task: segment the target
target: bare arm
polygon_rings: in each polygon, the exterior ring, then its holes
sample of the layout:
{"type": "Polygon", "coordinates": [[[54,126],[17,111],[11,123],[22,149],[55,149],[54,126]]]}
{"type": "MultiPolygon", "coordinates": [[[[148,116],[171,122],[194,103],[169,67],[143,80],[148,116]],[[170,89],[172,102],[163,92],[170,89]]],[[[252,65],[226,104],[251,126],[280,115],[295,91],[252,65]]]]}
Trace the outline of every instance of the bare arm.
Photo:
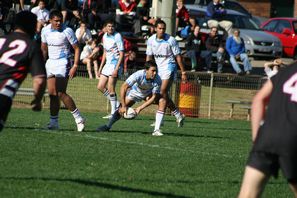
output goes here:
{"type": "Polygon", "coordinates": [[[146,61],[148,61],[153,60],[153,56],[149,55],[146,56],[146,61]]]}
{"type": "Polygon", "coordinates": [[[182,59],[181,55],[179,54],[180,55],[176,55],[176,59],[181,71],[182,77],[182,81],[187,81],[187,78],[184,65],[182,59]]]}
{"type": "Polygon", "coordinates": [[[42,42],[41,45],[41,49],[44,60],[46,60],[48,55],[48,49],[47,44],[42,42]]]}
{"type": "Polygon", "coordinates": [[[121,64],[122,64],[124,55],[124,53],[125,52],[121,51],[119,53],[119,58],[115,69],[112,75],[112,77],[117,77],[118,76],[118,72],[121,64]]]}
{"type": "Polygon", "coordinates": [[[74,76],[76,72],[79,62],[80,50],[77,44],[73,44],[72,46],[74,50],[74,63],[72,67],[69,72],[69,76],[71,80],[74,76]]]}
{"type": "Polygon", "coordinates": [[[100,75],[106,60],[106,51],[105,48],[102,56],[102,58],[98,72],[98,75],[100,75]]]}
{"type": "Polygon", "coordinates": [[[138,114],[144,109],[149,106],[154,102],[156,98],[156,94],[153,94],[152,97],[151,97],[147,100],[141,105],[134,110],[138,113],[136,114],[138,114]]]}
{"type": "Polygon", "coordinates": [[[253,142],[254,142],[257,136],[261,121],[264,119],[266,104],[267,106],[267,102],[271,94],[273,87],[273,85],[271,81],[269,79],[255,96],[253,99],[252,105],[251,116],[252,137],[253,142]]]}

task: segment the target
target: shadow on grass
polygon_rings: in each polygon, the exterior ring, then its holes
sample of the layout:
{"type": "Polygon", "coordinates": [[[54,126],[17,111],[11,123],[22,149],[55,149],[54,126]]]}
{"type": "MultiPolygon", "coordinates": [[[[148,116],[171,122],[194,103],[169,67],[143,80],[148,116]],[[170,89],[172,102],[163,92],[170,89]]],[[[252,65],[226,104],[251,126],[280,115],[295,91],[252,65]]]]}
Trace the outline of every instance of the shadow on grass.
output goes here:
{"type": "Polygon", "coordinates": [[[153,196],[157,196],[175,198],[188,198],[189,196],[176,195],[171,193],[161,192],[150,190],[133,188],[131,187],[119,186],[119,185],[101,182],[88,180],[78,179],[65,178],[63,179],[57,178],[37,177],[0,177],[1,180],[22,180],[26,181],[31,180],[53,181],[62,182],[68,182],[77,183],[82,185],[91,186],[113,190],[116,190],[131,193],[141,193],[153,196]]]}

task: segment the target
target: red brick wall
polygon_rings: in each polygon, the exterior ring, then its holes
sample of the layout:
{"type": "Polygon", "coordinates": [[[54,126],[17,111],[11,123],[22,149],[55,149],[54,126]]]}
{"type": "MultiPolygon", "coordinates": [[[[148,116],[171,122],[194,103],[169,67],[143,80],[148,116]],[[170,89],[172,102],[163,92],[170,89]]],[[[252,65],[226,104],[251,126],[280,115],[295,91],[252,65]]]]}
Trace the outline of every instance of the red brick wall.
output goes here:
{"type": "MultiPolygon", "coordinates": [[[[238,0],[240,4],[246,8],[252,15],[266,17],[270,18],[270,13],[271,5],[270,0],[238,0]]],[[[296,4],[296,0],[295,2],[295,6],[297,6],[296,4]]]]}

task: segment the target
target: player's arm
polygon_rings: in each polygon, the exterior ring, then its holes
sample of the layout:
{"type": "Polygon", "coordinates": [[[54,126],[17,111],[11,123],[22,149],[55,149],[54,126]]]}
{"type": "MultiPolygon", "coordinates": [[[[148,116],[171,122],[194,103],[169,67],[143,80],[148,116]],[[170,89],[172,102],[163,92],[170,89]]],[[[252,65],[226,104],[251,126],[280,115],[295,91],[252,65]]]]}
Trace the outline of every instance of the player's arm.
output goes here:
{"type": "Polygon", "coordinates": [[[156,94],[154,94],[156,93],[152,94],[152,96],[141,105],[135,109],[136,113],[138,114],[144,109],[149,106],[153,103],[154,103],[154,102],[156,98],[156,94]]]}
{"type": "Polygon", "coordinates": [[[147,55],[146,57],[146,61],[148,61],[153,60],[153,56],[151,55],[147,55]]]}
{"type": "Polygon", "coordinates": [[[181,55],[179,54],[177,55],[176,56],[176,60],[179,66],[181,71],[181,75],[182,81],[187,81],[187,78],[184,65],[182,59],[181,55]]]}
{"type": "Polygon", "coordinates": [[[127,108],[126,98],[126,94],[128,90],[131,86],[126,82],[124,82],[121,87],[120,92],[121,103],[121,107],[119,111],[120,114],[122,114],[126,112],[127,108]]]}
{"type": "Polygon", "coordinates": [[[80,51],[79,47],[77,43],[73,44],[72,46],[74,50],[74,63],[72,67],[69,72],[69,76],[71,80],[74,76],[76,72],[79,62],[80,51]]]}
{"type": "Polygon", "coordinates": [[[112,76],[115,77],[117,77],[119,69],[123,61],[124,53],[124,51],[120,51],[119,54],[119,58],[114,71],[112,76]]]}
{"type": "Polygon", "coordinates": [[[101,73],[106,60],[106,51],[104,48],[102,58],[99,69],[98,68],[98,72],[99,78],[101,73]]]}
{"type": "Polygon", "coordinates": [[[271,80],[268,80],[256,95],[254,96],[252,104],[251,115],[251,120],[252,134],[252,138],[253,142],[254,142],[257,136],[258,131],[261,123],[264,118],[265,113],[265,109],[270,96],[272,92],[273,86],[271,80]]]}
{"type": "Polygon", "coordinates": [[[41,49],[44,61],[45,59],[46,61],[48,54],[48,47],[46,43],[42,42],[41,43],[41,49]]]}

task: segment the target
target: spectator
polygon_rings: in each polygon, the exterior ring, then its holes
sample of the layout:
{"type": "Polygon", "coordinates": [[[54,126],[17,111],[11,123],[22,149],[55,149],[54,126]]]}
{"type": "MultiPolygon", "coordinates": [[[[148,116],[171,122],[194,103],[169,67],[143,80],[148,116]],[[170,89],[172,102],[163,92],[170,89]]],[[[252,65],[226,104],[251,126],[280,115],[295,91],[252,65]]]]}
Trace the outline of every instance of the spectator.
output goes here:
{"type": "Polygon", "coordinates": [[[98,61],[99,49],[97,46],[97,41],[96,39],[92,39],[88,41],[87,41],[85,46],[84,47],[82,53],[81,51],[80,59],[82,63],[87,65],[87,69],[89,76],[90,79],[93,79],[92,71],[91,67],[93,63],[94,68],[95,76],[98,80],[99,79],[98,72],[98,61]]]}
{"type": "MultiPolygon", "coordinates": [[[[206,49],[211,53],[215,53],[217,61],[217,71],[218,73],[222,73],[224,58],[224,54],[225,52],[223,39],[218,33],[218,28],[216,27],[212,27],[210,30],[210,32],[207,39],[206,40],[206,49]]],[[[207,72],[209,73],[211,72],[211,68],[210,65],[207,65],[207,72]]]]}
{"type": "Polygon", "coordinates": [[[130,75],[128,73],[128,69],[135,69],[136,71],[136,60],[137,52],[138,52],[137,48],[134,48],[130,49],[126,54],[125,52],[124,63],[124,75],[126,76],[130,75]]]}
{"type": "Polygon", "coordinates": [[[46,7],[46,3],[45,0],[39,0],[38,6],[35,7],[31,9],[31,12],[35,14],[37,17],[38,22],[37,25],[37,33],[40,33],[42,28],[48,24],[49,20],[49,11],[44,7],[46,7]]]}
{"type": "Polygon", "coordinates": [[[273,76],[277,74],[280,68],[280,67],[284,67],[288,65],[282,61],[282,59],[278,58],[280,59],[276,59],[272,62],[268,62],[264,63],[264,70],[266,74],[269,79],[273,76]]]}
{"type": "Polygon", "coordinates": [[[116,21],[119,27],[122,31],[131,31],[132,27],[133,27],[136,13],[136,8],[137,4],[132,0],[119,0],[118,3],[118,7],[116,10],[116,21]]]}
{"type": "Polygon", "coordinates": [[[87,25],[85,21],[80,21],[80,26],[75,32],[76,38],[77,36],[79,46],[81,50],[82,50],[84,46],[86,43],[86,41],[90,40],[92,37],[90,30],[87,27],[87,25]]]}
{"type": "Polygon", "coordinates": [[[97,11],[96,7],[92,7],[90,11],[90,14],[89,12],[87,16],[87,20],[89,27],[89,28],[91,31],[95,31],[97,33],[102,27],[102,21],[100,16],[98,12],[97,11]]]}
{"type": "Polygon", "coordinates": [[[242,61],[244,66],[244,70],[246,74],[250,74],[252,67],[249,60],[247,55],[245,51],[245,46],[244,41],[240,36],[240,30],[238,29],[234,29],[233,31],[233,35],[228,38],[226,44],[226,49],[228,52],[230,57],[230,61],[235,72],[240,75],[243,74],[243,73],[239,66],[237,62],[237,60],[241,60],[242,61]]]}
{"type": "Polygon", "coordinates": [[[224,6],[221,2],[221,0],[214,0],[208,4],[207,9],[206,15],[209,20],[207,21],[208,25],[208,27],[216,27],[220,26],[221,27],[228,32],[229,36],[231,34],[232,26],[233,25],[232,22],[225,20],[224,19],[225,16],[227,12],[224,7],[224,6]]]}
{"type": "Polygon", "coordinates": [[[193,72],[197,70],[197,57],[200,57],[204,59],[207,66],[207,68],[211,68],[211,64],[212,54],[211,52],[206,50],[205,48],[205,44],[203,41],[203,39],[200,33],[200,28],[197,24],[194,28],[194,30],[189,36],[186,41],[187,56],[191,58],[191,64],[192,68],[191,71],[193,72]]]}
{"type": "Polygon", "coordinates": [[[57,0],[55,4],[54,9],[60,10],[62,12],[63,18],[63,23],[65,23],[72,28],[73,28],[76,22],[81,18],[78,8],[78,0],[57,0]]]}

